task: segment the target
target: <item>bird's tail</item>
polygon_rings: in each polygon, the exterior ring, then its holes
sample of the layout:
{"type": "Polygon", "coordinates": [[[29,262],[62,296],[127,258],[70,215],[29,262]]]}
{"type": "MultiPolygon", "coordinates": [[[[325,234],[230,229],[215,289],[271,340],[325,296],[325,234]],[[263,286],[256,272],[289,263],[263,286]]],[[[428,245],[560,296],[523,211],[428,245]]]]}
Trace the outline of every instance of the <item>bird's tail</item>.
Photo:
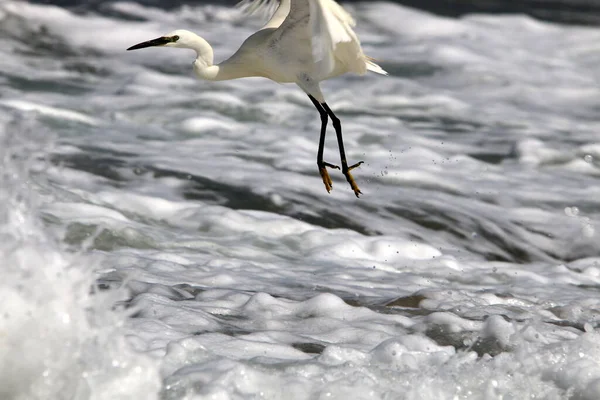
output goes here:
{"type": "Polygon", "coordinates": [[[366,56],[365,55],[366,59],[367,70],[383,75],[388,75],[388,72],[386,71],[373,61],[377,61],[376,60],[370,57],[366,56]]]}

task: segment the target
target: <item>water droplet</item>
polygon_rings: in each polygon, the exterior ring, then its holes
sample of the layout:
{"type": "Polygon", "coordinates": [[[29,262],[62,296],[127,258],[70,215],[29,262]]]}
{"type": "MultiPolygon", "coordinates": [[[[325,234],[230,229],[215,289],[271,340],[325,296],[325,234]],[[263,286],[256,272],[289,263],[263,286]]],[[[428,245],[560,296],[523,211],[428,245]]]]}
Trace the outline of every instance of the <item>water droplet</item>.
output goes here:
{"type": "Polygon", "coordinates": [[[593,156],[588,154],[584,156],[584,160],[588,163],[592,163],[593,161],[593,156]]]}

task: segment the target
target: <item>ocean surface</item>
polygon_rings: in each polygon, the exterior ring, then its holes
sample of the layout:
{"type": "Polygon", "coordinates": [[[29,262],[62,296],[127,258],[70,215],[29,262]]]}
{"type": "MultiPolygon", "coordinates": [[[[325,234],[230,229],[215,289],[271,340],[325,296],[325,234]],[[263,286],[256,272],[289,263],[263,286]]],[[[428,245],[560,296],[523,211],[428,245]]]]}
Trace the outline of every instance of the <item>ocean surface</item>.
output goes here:
{"type": "MultiPolygon", "coordinates": [[[[519,13],[528,15],[547,21],[585,25],[600,25],[600,2],[593,0],[479,0],[390,0],[390,2],[421,9],[441,15],[455,17],[471,13],[491,13],[512,14],[519,13]]],[[[29,0],[35,3],[60,5],[79,11],[87,11],[94,10],[102,13],[112,8],[112,4],[120,0],[29,0]]],[[[198,5],[203,4],[217,4],[229,6],[234,6],[239,0],[136,0],[140,4],[167,9],[179,8],[184,4],[198,5]]],[[[342,4],[357,2],[362,0],[342,0],[342,4]]]]}
{"type": "MultiPolygon", "coordinates": [[[[153,48],[126,53],[125,48],[179,28],[194,30],[214,45],[217,61],[227,58],[262,22],[223,5],[189,5],[166,10],[132,2],[112,2],[97,11],[5,0],[0,3],[0,381],[0,399],[388,399],[600,399],[600,89],[600,28],[552,24],[521,15],[470,14],[453,20],[384,1],[348,4],[364,47],[391,75],[343,76],[322,84],[328,103],[341,119],[349,162],[365,161],[353,174],[364,195],[357,199],[338,171],[332,171],[333,191],[327,194],[315,165],[320,119],[308,98],[296,87],[256,78],[225,82],[199,82],[192,73],[193,51],[153,48]]],[[[325,160],[338,163],[334,131],[329,128],[325,160]]]]}

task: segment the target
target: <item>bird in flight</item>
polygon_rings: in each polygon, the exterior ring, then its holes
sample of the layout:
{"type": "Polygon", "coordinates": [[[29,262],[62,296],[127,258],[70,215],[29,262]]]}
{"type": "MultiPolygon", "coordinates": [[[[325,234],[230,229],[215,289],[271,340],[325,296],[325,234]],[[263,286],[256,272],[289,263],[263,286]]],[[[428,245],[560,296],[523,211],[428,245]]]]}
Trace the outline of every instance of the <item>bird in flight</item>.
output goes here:
{"type": "Polygon", "coordinates": [[[341,123],[326,102],[320,88],[321,81],[350,72],[362,75],[369,71],[384,75],[388,74],[363,53],[359,40],[353,29],[355,21],[335,0],[245,0],[238,4],[251,13],[277,8],[265,26],[246,39],[239,49],[228,59],[215,66],[212,46],[205,40],[188,30],[176,30],[161,37],[131,46],[126,50],[133,50],[155,46],[185,48],[195,50],[197,57],[193,65],[196,75],[201,79],[213,81],[228,80],[246,77],[264,77],[280,83],[296,83],[308,96],[320,115],[321,127],[317,157],[317,165],[327,192],[331,191],[333,183],[326,168],[340,169],[340,167],[324,161],[323,156],[327,123],[330,117],[335,128],[341,162],[341,171],[358,198],[361,192],[350,171],[364,163],[361,161],[349,166],[346,157],[343,142],[341,123]]]}

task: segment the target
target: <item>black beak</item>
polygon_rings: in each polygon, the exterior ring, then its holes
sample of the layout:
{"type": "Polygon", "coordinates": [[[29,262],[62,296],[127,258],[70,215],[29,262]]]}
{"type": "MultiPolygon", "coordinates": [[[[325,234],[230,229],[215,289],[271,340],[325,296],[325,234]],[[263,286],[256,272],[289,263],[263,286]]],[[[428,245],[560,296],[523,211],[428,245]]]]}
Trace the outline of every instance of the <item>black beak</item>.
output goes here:
{"type": "Polygon", "coordinates": [[[158,46],[162,46],[173,41],[171,38],[165,37],[161,37],[159,38],[140,43],[130,47],[126,50],[133,50],[150,47],[158,46]]]}

